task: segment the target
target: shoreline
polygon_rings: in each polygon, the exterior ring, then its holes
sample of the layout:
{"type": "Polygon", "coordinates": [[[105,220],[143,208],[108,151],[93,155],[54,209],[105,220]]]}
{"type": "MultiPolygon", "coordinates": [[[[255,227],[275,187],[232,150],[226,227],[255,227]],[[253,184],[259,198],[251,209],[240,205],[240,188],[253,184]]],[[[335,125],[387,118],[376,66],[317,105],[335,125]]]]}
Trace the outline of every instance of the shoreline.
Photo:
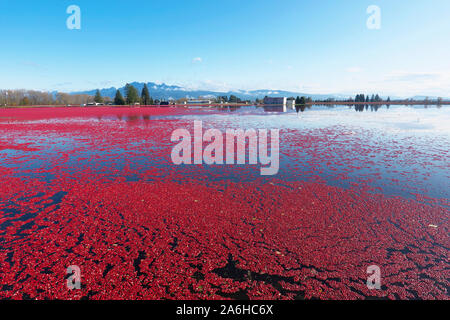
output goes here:
{"type": "MultiPolygon", "coordinates": [[[[250,107],[255,106],[259,107],[272,106],[278,106],[282,107],[284,105],[278,104],[260,104],[253,103],[249,104],[192,104],[188,105],[184,104],[158,105],[109,105],[87,106],[73,105],[75,106],[63,105],[42,105],[20,106],[0,106],[0,109],[22,109],[45,108],[80,108],[84,109],[91,108],[100,108],[104,107],[121,108],[157,108],[180,107],[187,107],[185,108],[194,107],[250,107]]],[[[367,102],[351,102],[345,101],[323,102],[316,101],[303,104],[306,106],[323,105],[341,105],[345,106],[366,105],[376,105],[380,106],[389,105],[400,105],[439,106],[450,105],[450,101],[444,101],[439,103],[435,102],[416,101],[410,102],[399,101],[367,102]]],[[[303,106],[300,104],[296,104],[296,106],[303,106]]]]}

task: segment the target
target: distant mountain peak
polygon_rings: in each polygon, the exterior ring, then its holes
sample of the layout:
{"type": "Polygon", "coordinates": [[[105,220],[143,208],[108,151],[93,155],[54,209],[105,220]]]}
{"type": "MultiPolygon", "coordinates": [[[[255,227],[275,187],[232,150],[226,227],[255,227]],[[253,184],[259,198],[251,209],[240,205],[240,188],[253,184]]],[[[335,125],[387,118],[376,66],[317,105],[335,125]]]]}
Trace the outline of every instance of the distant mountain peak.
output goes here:
{"type": "MultiPolygon", "coordinates": [[[[153,82],[131,82],[130,84],[134,86],[140,93],[146,83],[150,93],[153,99],[161,99],[166,100],[170,98],[177,99],[189,97],[190,98],[196,98],[200,96],[205,97],[214,97],[228,95],[234,95],[244,100],[253,100],[257,98],[261,99],[267,96],[284,96],[288,97],[295,96],[308,96],[314,99],[324,99],[336,97],[336,95],[319,95],[315,94],[313,95],[304,93],[279,90],[267,90],[263,89],[257,90],[237,90],[224,92],[196,89],[190,89],[175,85],[169,85],[165,83],[158,84],[153,82]]],[[[125,86],[118,88],[113,87],[109,88],[99,89],[102,96],[105,97],[109,97],[113,99],[118,89],[124,96],[125,92],[125,86]]],[[[97,89],[94,89],[85,91],[73,92],[71,94],[82,94],[95,95],[97,89]]]]}
{"type": "MultiPolygon", "coordinates": [[[[171,85],[164,83],[147,82],[148,89],[153,99],[158,99],[162,100],[186,98],[210,97],[227,96],[234,95],[243,100],[250,100],[261,99],[266,96],[279,97],[292,97],[303,96],[310,97],[315,100],[325,100],[330,98],[341,99],[346,99],[354,96],[350,94],[311,94],[305,93],[271,89],[245,90],[238,89],[226,92],[196,89],[190,89],[176,85],[171,85]]],[[[119,88],[113,87],[100,89],[100,92],[103,97],[107,97],[114,98],[117,90],[119,90],[125,96],[125,86],[119,88]]],[[[97,90],[96,88],[91,90],[76,92],[72,92],[72,94],[86,94],[94,96],[97,90]]],[[[130,82],[140,93],[144,86],[145,82],[130,82]]],[[[414,96],[413,100],[422,100],[426,98],[426,96],[414,96]]],[[[429,99],[433,100],[437,99],[437,97],[430,96],[429,99]]],[[[401,97],[398,97],[391,96],[391,99],[397,99],[401,97]]]]}

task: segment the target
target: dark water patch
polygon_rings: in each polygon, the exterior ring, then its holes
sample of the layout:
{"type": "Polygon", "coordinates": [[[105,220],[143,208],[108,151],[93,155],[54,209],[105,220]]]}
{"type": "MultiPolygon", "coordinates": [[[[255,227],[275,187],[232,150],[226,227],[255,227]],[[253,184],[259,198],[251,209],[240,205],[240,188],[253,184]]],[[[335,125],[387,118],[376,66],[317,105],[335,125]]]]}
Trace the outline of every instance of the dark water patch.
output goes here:
{"type": "MultiPolygon", "coordinates": [[[[227,260],[227,264],[223,267],[212,270],[213,273],[215,273],[221,277],[224,278],[232,279],[239,282],[256,281],[260,281],[270,285],[284,296],[288,294],[294,294],[299,299],[303,299],[305,296],[305,292],[301,290],[290,290],[283,288],[281,283],[283,282],[295,285],[300,284],[293,280],[293,277],[289,277],[277,275],[265,274],[258,273],[236,267],[238,261],[233,260],[233,258],[230,253],[227,260]]],[[[221,293],[222,296],[227,297],[239,299],[245,295],[248,300],[247,291],[241,291],[236,293],[231,294],[227,294],[221,293]]]]}
{"type": "Polygon", "coordinates": [[[176,237],[174,237],[173,240],[173,242],[169,243],[169,244],[171,248],[171,250],[174,250],[178,245],[179,239],[176,237]]]}
{"type": "Polygon", "coordinates": [[[138,256],[135,260],[134,258],[133,265],[135,270],[138,277],[142,275],[145,275],[145,273],[143,273],[142,274],[140,265],[142,260],[146,258],[146,256],[147,256],[145,251],[139,251],[138,256]]]}
{"type": "Polygon", "coordinates": [[[105,269],[102,274],[102,277],[105,278],[109,271],[111,271],[113,269],[113,265],[112,264],[108,264],[105,268],[105,269]]]}

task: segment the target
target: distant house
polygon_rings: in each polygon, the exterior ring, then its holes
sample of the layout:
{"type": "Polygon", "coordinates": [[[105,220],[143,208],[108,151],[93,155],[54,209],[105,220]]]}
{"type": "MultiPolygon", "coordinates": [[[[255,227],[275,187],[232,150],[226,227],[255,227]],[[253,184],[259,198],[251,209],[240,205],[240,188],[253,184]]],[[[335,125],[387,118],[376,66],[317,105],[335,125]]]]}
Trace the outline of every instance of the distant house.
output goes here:
{"type": "Polygon", "coordinates": [[[287,98],[285,97],[265,97],[263,101],[263,104],[268,105],[277,105],[285,107],[287,104],[287,98]]]}
{"type": "Polygon", "coordinates": [[[212,100],[204,99],[193,99],[185,101],[185,104],[192,105],[208,105],[212,104],[212,100]]]}
{"type": "Polygon", "coordinates": [[[287,101],[287,108],[294,109],[295,109],[295,98],[288,98],[287,101]]]}

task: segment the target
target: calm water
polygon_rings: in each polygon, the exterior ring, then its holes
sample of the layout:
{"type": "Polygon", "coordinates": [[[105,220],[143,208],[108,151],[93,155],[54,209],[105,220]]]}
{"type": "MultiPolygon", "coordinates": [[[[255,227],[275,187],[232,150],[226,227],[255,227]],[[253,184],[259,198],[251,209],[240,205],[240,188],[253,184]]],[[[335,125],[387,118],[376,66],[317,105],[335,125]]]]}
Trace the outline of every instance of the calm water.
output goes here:
{"type": "Polygon", "coordinates": [[[86,167],[104,175],[115,169],[114,177],[127,165],[137,172],[122,173],[128,180],[153,179],[152,174],[141,177],[138,173],[144,169],[170,167],[164,174],[169,175],[175,171],[183,176],[213,180],[247,181],[260,178],[258,166],[179,166],[173,166],[169,158],[171,148],[174,144],[169,141],[171,130],[179,128],[192,128],[193,120],[203,120],[204,130],[212,127],[223,131],[231,128],[280,129],[280,171],[276,177],[286,180],[298,180],[323,178],[328,184],[346,187],[351,181],[374,187],[377,192],[407,197],[417,193],[432,197],[448,199],[450,187],[449,147],[450,143],[450,107],[415,106],[365,107],[361,110],[346,106],[314,106],[299,112],[279,107],[259,107],[251,106],[236,108],[181,108],[175,114],[163,115],[149,115],[144,108],[136,114],[105,112],[106,114],[44,119],[25,119],[3,118],[0,123],[24,123],[37,126],[33,131],[22,127],[13,133],[3,130],[4,138],[10,137],[17,143],[31,143],[41,148],[38,155],[26,151],[5,149],[0,152],[0,161],[3,166],[15,169],[18,176],[40,177],[50,182],[55,174],[41,170],[36,174],[36,169],[51,169],[61,154],[72,153],[65,161],[65,170],[72,173],[86,167]],[[100,148],[91,145],[90,133],[84,131],[60,134],[54,130],[45,131],[45,124],[75,124],[107,130],[146,130],[150,132],[159,131],[162,135],[157,139],[151,135],[148,140],[139,140],[129,136],[126,145],[108,143],[100,148]],[[303,135],[309,139],[319,137],[314,143],[307,143],[307,149],[301,139],[303,135]],[[165,150],[165,154],[154,154],[151,150],[165,150]],[[16,156],[23,160],[17,165],[16,156]],[[344,173],[349,179],[342,179],[344,173]]]}

